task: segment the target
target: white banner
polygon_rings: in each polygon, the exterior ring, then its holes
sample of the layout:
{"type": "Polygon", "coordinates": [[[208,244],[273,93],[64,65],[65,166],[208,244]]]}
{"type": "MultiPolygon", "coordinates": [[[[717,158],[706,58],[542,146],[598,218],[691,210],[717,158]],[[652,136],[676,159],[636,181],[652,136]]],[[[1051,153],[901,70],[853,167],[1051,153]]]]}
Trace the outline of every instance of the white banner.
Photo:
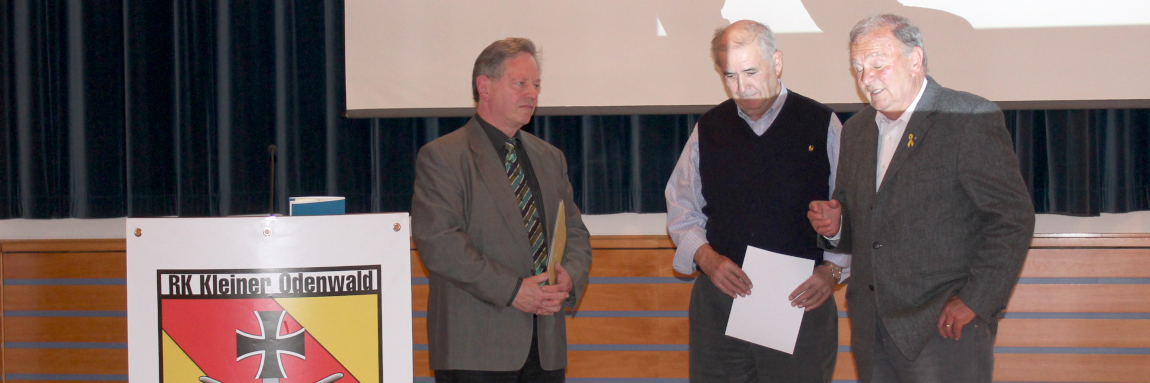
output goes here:
{"type": "Polygon", "coordinates": [[[158,218],[127,219],[127,263],[129,380],[190,383],[278,382],[283,383],[347,383],[412,382],[413,372],[409,217],[407,213],[292,217],[158,218]]]}

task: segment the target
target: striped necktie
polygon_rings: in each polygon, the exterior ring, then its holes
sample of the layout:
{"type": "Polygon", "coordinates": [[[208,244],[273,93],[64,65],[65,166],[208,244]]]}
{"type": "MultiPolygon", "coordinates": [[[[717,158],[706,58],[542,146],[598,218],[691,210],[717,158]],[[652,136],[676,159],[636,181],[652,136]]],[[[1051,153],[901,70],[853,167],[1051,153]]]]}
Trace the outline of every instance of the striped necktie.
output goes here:
{"type": "Polygon", "coordinates": [[[516,138],[511,139],[503,144],[507,152],[504,159],[505,169],[519,204],[519,208],[525,225],[533,252],[534,274],[538,275],[546,271],[548,248],[538,208],[537,199],[529,183],[516,153],[516,138]]]}

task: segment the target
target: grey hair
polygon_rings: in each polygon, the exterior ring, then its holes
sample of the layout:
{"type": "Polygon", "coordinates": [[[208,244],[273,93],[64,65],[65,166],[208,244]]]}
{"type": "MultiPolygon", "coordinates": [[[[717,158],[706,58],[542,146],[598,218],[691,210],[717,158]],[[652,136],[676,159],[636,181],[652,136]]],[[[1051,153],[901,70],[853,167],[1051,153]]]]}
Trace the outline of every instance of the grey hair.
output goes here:
{"type": "Polygon", "coordinates": [[[495,41],[483,50],[477,58],[474,64],[471,83],[473,99],[477,103],[480,99],[476,82],[477,78],[482,75],[494,80],[500,79],[505,71],[505,62],[509,59],[514,57],[520,53],[527,53],[539,64],[538,51],[531,39],[511,37],[501,40],[495,41]]]}
{"type": "Polygon", "coordinates": [[[899,40],[904,46],[904,55],[909,55],[915,46],[923,50],[923,67],[926,68],[926,54],[922,34],[919,28],[911,23],[907,18],[892,14],[884,14],[882,15],[874,15],[859,21],[852,29],[850,33],[850,45],[853,45],[860,36],[866,35],[883,28],[889,28],[893,36],[899,40]]]}
{"type": "Polygon", "coordinates": [[[711,51],[713,60],[716,65],[719,65],[719,57],[728,51],[729,45],[738,48],[743,47],[753,42],[757,41],[759,45],[761,55],[763,59],[768,59],[774,54],[777,48],[774,34],[768,25],[751,20],[742,20],[732,24],[727,27],[717,29],[711,42],[711,51]],[[752,37],[749,39],[745,38],[725,44],[723,38],[727,31],[738,27],[752,37]]]}

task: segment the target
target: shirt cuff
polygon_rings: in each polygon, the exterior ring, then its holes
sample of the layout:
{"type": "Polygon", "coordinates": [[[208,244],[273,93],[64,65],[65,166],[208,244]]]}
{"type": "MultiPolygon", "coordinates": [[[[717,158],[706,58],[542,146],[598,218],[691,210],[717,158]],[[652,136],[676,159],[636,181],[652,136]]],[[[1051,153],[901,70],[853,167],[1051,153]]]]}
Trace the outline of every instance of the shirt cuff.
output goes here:
{"type": "Polygon", "coordinates": [[[824,260],[829,261],[841,267],[842,269],[839,283],[846,281],[850,274],[851,260],[851,254],[843,254],[824,251],[824,260]]]}
{"type": "Polygon", "coordinates": [[[687,232],[681,239],[677,246],[673,261],[673,266],[674,270],[682,274],[687,275],[693,274],[696,270],[696,266],[694,262],[694,255],[701,246],[708,243],[705,237],[696,232],[687,232]]]}

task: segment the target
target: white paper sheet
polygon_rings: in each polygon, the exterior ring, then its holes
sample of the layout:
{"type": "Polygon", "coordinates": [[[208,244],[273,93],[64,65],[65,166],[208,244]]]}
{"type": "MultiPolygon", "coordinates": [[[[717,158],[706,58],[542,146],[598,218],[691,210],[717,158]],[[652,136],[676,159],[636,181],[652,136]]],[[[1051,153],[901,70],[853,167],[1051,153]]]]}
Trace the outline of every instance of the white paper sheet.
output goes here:
{"type": "Polygon", "coordinates": [[[794,349],[804,312],[802,308],[792,307],[788,297],[795,289],[812,275],[814,266],[813,260],[784,255],[749,246],[748,247],[742,269],[750,279],[753,286],[751,295],[734,299],[726,331],[726,335],[787,353],[793,354],[794,349]]]}

